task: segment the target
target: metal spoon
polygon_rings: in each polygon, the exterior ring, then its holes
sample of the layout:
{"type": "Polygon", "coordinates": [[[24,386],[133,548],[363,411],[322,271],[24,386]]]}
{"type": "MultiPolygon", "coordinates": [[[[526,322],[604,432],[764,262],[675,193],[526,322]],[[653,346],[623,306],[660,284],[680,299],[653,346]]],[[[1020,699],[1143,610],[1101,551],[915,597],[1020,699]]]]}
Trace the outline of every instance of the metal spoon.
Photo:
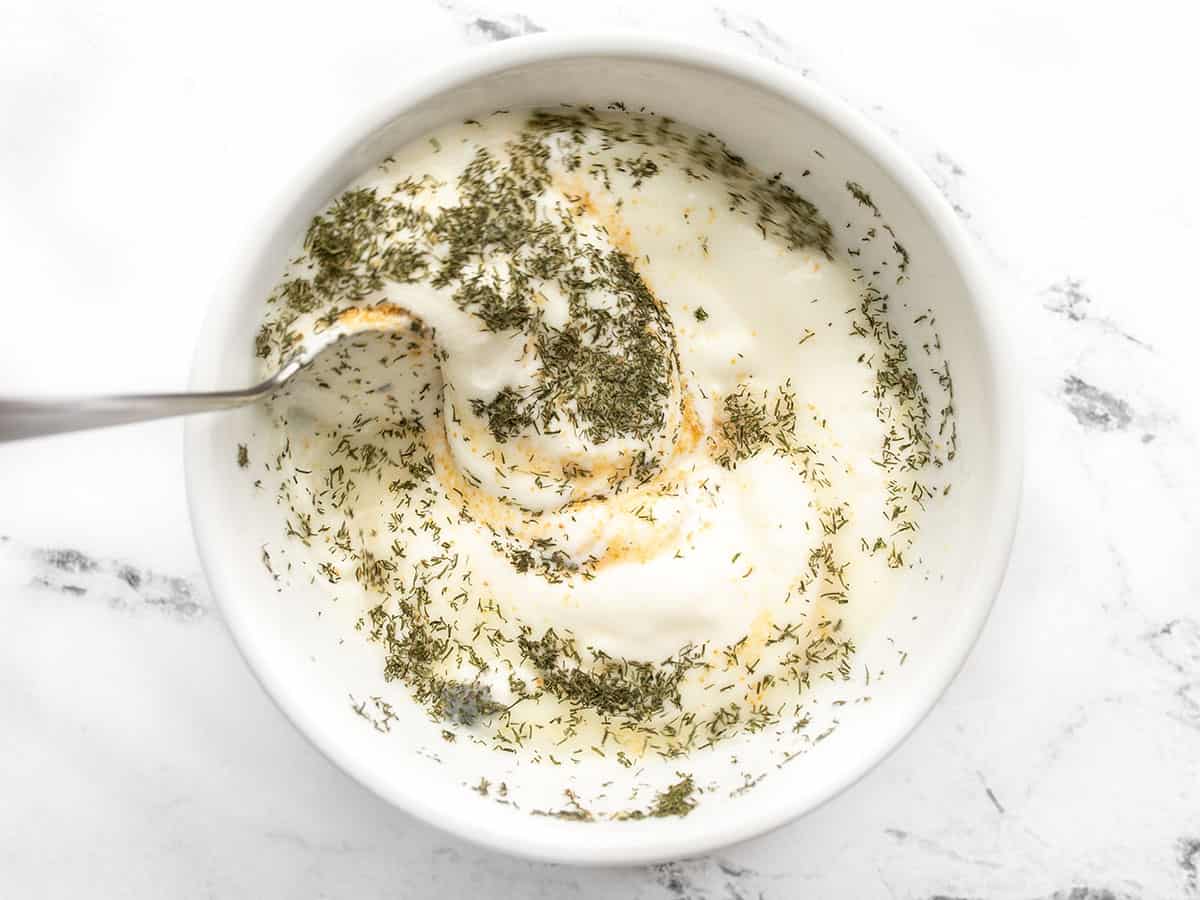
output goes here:
{"type": "Polygon", "coordinates": [[[422,330],[422,323],[406,310],[388,302],[370,308],[344,310],[326,330],[307,338],[275,374],[255,386],[236,390],[196,393],[138,394],[84,397],[72,396],[37,399],[0,398],[0,442],[177,416],[243,407],[273,394],[330,348],[346,339],[372,331],[422,330]]]}

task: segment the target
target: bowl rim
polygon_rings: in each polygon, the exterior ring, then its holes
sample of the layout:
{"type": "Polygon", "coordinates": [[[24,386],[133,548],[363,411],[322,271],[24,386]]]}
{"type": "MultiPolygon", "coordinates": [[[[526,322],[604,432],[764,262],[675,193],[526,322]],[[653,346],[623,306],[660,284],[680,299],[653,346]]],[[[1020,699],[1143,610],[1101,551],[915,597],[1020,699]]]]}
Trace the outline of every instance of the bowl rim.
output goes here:
{"type": "MultiPolygon", "coordinates": [[[[1023,431],[1018,380],[1011,358],[1011,341],[970,239],[954,211],[919,166],[864,115],[804,77],[775,63],[703,44],[616,31],[590,34],[546,33],[516,38],[458,55],[438,71],[393,94],[351,122],[303,167],[298,184],[314,183],[353,147],[423,100],[515,66],[582,57],[652,61],[709,70],[779,96],[836,129],[870,156],[909,198],[958,267],[967,288],[965,298],[979,318],[985,375],[992,390],[996,469],[993,493],[996,508],[984,539],[973,550],[978,573],[969,616],[952,636],[924,695],[912,697],[892,728],[881,732],[876,745],[849,771],[823,787],[816,800],[765,807],[755,813],[716,820],[702,834],[664,832],[653,837],[631,830],[629,841],[589,841],[586,830],[575,836],[561,829],[562,840],[532,839],[516,828],[487,828],[465,805],[432,806],[412,795],[399,796],[352,756],[265,665],[266,644],[256,636],[244,607],[234,600],[240,591],[235,577],[216,555],[214,536],[222,529],[200,500],[212,483],[208,470],[198,463],[203,432],[194,418],[184,429],[184,464],[189,513],[202,568],[234,641],[254,676],[283,715],[333,764],[389,803],[433,826],[488,849],[539,861],[588,865],[643,864],[694,856],[759,836],[820,807],[853,785],[895,751],[927,716],[959,672],[982,631],[1003,581],[1017,524],[1023,474],[1023,431]]],[[[199,390],[205,380],[203,362],[213,334],[241,303],[237,291],[212,301],[199,334],[188,383],[199,390]]],[[[230,283],[239,283],[258,262],[258,248],[245,250],[230,268],[230,283]]],[[[263,222],[273,229],[283,218],[293,196],[278,198],[263,222]]]]}

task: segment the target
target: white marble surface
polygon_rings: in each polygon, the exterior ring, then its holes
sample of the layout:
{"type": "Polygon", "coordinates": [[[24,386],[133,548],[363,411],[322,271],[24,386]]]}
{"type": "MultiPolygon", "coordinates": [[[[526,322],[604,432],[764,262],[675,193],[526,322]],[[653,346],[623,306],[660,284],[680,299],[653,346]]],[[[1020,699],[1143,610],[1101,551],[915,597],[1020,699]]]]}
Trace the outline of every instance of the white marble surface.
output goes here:
{"type": "Polygon", "coordinates": [[[0,895],[7,897],[378,897],[799,898],[1200,898],[1200,415],[1195,368],[1198,172],[1196,15],[1179,3],[944,3],[624,2],[577,5],[549,0],[344,2],[307,10],[294,3],[0,2],[0,7],[0,258],[3,268],[0,392],[176,388],[184,384],[197,327],[221,266],[334,125],[376,102],[412,75],[487,41],[531,31],[623,26],[710,41],[790,65],[866,111],[918,159],[961,212],[990,266],[1019,341],[1027,395],[1029,461],[1023,517],[1006,585],[980,644],[943,702],[900,750],[853,789],[800,822],[714,857],[643,869],[588,871],[518,862],[463,845],[391,809],[332,768],[276,712],[235,652],[197,567],[183,495],[179,423],[169,422],[0,448],[0,895]]]}

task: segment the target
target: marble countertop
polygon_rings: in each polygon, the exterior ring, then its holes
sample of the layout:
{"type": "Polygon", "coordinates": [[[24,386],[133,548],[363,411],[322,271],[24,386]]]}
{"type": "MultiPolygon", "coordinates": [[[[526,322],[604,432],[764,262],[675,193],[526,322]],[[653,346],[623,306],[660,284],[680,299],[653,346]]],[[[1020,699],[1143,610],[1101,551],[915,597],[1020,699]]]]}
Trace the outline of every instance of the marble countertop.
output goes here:
{"type": "Polygon", "coordinates": [[[1020,344],[1028,426],[1027,494],[1008,578],[980,644],[941,704],[893,756],[845,794],[799,822],[711,857],[646,868],[583,870],[514,861],[456,841],[392,809],[333,768],[274,709],[237,654],[201,576],[186,514],[178,421],[0,447],[0,894],[7,897],[470,897],[737,900],[805,897],[1084,900],[1200,897],[1200,417],[1194,362],[1200,307],[1192,274],[1200,200],[1195,85],[1200,82],[1196,15],[1167,0],[1139,4],[1138,13],[1088,2],[807,4],[777,2],[572,4],[549,0],[344,3],[308,12],[289,2],[162,4],[136,0],[87,5],[45,0],[0,7],[0,238],[5,278],[0,393],[178,388],[185,384],[195,333],[223,265],[336,123],[373,105],[407,79],[478,44],[542,30],[625,27],[711,42],[791,66],[866,112],[915,157],[954,204],[981,249],[1020,344]]]}

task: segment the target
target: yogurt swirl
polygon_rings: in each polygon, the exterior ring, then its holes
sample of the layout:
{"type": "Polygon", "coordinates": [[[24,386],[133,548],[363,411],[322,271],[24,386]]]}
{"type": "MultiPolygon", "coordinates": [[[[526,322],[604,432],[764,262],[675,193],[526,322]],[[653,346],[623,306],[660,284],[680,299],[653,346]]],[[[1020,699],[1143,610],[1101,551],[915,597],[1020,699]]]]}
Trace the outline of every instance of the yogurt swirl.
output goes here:
{"type": "MultiPolygon", "coordinates": [[[[763,176],[715,137],[648,114],[572,109],[502,114],[448,128],[402,150],[344,191],[314,220],[270,302],[256,348],[267,369],[305,337],[350,311],[395,303],[426,323],[423,332],[364,337],[275,407],[281,440],[279,504],[288,510],[287,539],[302,568],[363,610],[361,629],[382,649],[384,677],[403,682],[436,718],[490,731],[495,741],[569,742],[600,728],[625,751],[677,753],[804,713],[797,700],[816,676],[846,677],[853,652],[852,607],[868,609],[886,599],[919,527],[920,513],[944,486],[932,482],[955,441],[948,368],[935,385],[916,372],[874,279],[842,263],[830,223],[780,176],[763,176]],[[940,415],[929,391],[945,392],[940,415]]],[[[897,241],[893,262],[902,278],[909,258],[897,241]]]]}

